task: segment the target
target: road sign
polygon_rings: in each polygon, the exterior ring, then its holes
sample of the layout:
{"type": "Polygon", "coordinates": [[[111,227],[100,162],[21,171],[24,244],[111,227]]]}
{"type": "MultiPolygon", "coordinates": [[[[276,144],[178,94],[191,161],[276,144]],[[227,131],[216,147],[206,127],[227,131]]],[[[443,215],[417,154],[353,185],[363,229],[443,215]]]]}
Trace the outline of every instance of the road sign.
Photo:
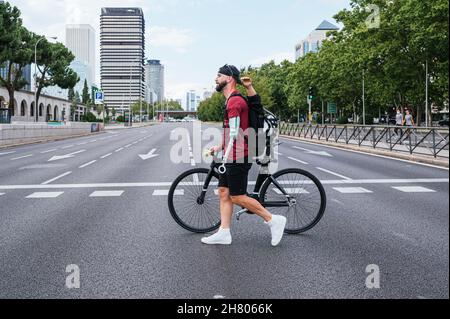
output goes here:
{"type": "Polygon", "coordinates": [[[332,102],[327,102],[327,113],[332,114],[336,114],[337,112],[337,107],[336,103],[332,102]]]}
{"type": "Polygon", "coordinates": [[[97,105],[98,104],[103,104],[104,96],[103,92],[101,91],[95,91],[94,97],[95,101],[93,102],[97,105]]]}

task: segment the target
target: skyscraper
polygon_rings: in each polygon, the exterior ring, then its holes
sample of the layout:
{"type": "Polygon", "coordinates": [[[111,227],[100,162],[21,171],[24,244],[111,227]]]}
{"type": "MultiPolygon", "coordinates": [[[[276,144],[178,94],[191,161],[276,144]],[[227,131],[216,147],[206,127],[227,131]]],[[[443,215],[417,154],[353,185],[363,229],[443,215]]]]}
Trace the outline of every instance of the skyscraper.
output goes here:
{"type": "Polygon", "coordinates": [[[322,43],[327,37],[326,35],[328,31],[339,30],[338,27],[325,20],[316,28],[316,29],[309,34],[307,38],[301,41],[297,44],[295,48],[295,52],[296,60],[302,57],[311,52],[316,53],[320,47],[322,43]]]}
{"type": "Polygon", "coordinates": [[[149,103],[162,102],[164,99],[164,65],[160,64],[160,60],[148,60],[145,69],[145,75],[147,95],[149,98],[149,103]],[[154,99],[156,95],[156,100],[154,99]]]}
{"type": "Polygon", "coordinates": [[[70,24],[66,26],[66,47],[76,56],[70,67],[75,70],[79,76],[80,80],[75,87],[75,90],[81,93],[84,86],[84,80],[86,79],[89,87],[92,86],[95,81],[95,30],[89,24],[70,24]]]}
{"type": "Polygon", "coordinates": [[[145,98],[144,59],[145,41],[145,23],[142,8],[102,8],[101,12],[100,23],[101,32],[100,37],[101,77],[101,87],[104,93],[104,102],[110,107],[120,111],[129,108],[130,105],[141,99],[145,98]]]}

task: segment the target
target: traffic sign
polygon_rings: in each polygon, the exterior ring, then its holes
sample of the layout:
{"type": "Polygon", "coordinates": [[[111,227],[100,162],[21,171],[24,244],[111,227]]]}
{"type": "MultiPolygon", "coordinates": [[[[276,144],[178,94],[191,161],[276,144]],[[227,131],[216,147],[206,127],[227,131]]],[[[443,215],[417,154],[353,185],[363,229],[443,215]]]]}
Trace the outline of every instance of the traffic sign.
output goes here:
{"type": "Polygon", "coordinates": [[[328,102],[327,105],[327,113],[332,114],[336,114],[337,112],[337,107],[336,103],[332,102],[328,102]]]}
{"type": "Polygon", "coordinates": [[[97,105],[98,104],[103,104],[104,96],[103,92],[101,91],[95,91],[94,97],[95,99],[94,103],[97,105]]]}

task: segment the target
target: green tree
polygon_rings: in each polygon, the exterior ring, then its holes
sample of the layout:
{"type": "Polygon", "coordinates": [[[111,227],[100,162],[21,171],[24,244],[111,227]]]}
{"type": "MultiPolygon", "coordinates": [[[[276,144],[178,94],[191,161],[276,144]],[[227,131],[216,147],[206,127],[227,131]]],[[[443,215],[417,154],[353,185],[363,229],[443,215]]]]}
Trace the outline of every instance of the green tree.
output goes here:
{"type": "Polygon", "coordinates": [[[7,90],[9,95],[9,102],[10,114],[14,113],[14,95],[15,91],[20,89],[28,83],[23,77],[23,68],[32,61],[33,51],[31,43],[34,35],[22,26],[22,20],[20,17],[20,10],[16,7],[11,7],[8,2],[0,3],[0,67],[6,67],[6,76],[0,75],[0,85],[4,86],[7,90]]]}
{"type": "MultiPolygon", "coordinates": [[[[59,43],[54,44],[49,42],[44,38],[38,45],[37,56],[37,66],[38,70],[37,81],[37,89],[36,96],[38,101],[43,88],[50,86],[58,86],[64,89],[74,87],[79,80],[78,75],[69,67],[70,63],[74,60],[74,56],[63,44],[59,43]]],[[[77,91],[75,97],[78,94],[77,102],[82,102],[77,91]]]]}
{"type": "Polygon", "coordinates": [[[84,86],[82,92],[82,103],[86,105],[88,105],[90,102],[90,94],[89,89],[87,84],[87,80],[85,78],[84,82],[84,86]]]}

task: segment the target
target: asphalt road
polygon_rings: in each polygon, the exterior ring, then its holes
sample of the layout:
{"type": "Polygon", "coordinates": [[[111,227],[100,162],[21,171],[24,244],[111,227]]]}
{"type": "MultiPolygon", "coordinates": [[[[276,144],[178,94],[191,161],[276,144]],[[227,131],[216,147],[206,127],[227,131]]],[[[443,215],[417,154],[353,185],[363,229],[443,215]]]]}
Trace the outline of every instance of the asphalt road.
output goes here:
{"type": "MultiPolygon", "coordinates": [[[[166,194],[172,181],[186,169],[209,166],[186,155],[184,163],[173,164],[174,146],[191,144],[194,158],[204,145],[198,148],[193,133],[193,123],[165,123],[150,127],[110,131],[92,136],[4,149],[0,150],[0,298],[276,298],[449,298],[449,170],[440,168],[283,139],[279,149],[279,168],[298,167],[308,170],[322,180],[327,194],[327,208],[323,218],[312,230],[300,235],[285,235],[279,247],[270,246],[270,230],[258,217],[246,215],[232,225],[233,244],[229,246],[206,246],[199,241],[203,235],[190,233],[176,224],[168,212],[166,194]],[[70,289],[66,285],[67,277],[73,274],[67,265],[77,265],[80,271],[80,288],[70,289]],[[371,289],[366,286],[371,265],[378,265],[380,287],[371,289]],[[170,140],[178,132],[190,132],[190,139],[170,140]]],[[[257,176],[255,166],[250,175],[251,182],[257,176]]]]}

